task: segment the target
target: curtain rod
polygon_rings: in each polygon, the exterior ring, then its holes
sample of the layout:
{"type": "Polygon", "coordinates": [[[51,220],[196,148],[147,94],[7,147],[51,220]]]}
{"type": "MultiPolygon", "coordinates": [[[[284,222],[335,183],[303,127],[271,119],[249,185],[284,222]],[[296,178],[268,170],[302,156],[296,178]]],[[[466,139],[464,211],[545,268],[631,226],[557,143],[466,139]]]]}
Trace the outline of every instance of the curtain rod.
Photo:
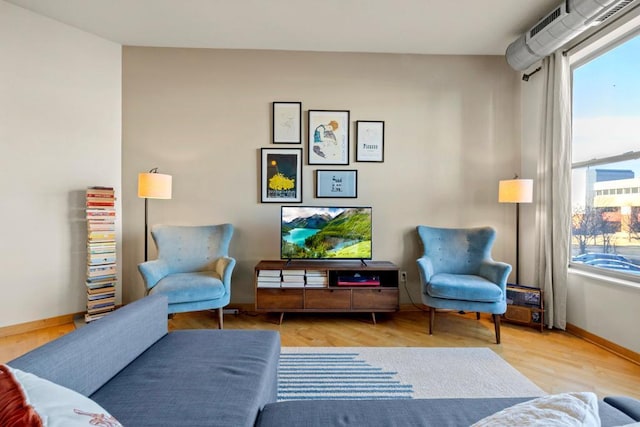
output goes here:
{"type": "Polygon", "coordinates": [[[617,22],[622,18],[636,9],[640,6],[640,2],[639,2],[623,13],[623,14],[602,26],[592,33],[567,48],[567,49],[563,50],[562,55],[565,56],[573,50],[592,38],[593,37],[599,34],[606,29],[611,25],[617,22]]]}

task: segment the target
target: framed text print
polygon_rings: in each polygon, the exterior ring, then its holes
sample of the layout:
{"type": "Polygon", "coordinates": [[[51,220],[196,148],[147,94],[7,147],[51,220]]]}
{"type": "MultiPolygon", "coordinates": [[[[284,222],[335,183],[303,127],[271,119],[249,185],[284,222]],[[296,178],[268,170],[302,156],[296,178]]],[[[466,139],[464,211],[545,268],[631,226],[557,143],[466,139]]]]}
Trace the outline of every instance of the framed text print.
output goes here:
{"type": "Polygon", "coordinates": [[[272,125],[273,131],[272,140],[274,144],[293,144],[302,142],[302,111],[301,102],[273,102],[272,111],[273,121],[272,125]]]}
{"type": "Polygon", "coordinates": [[[384,121],[356,121],[356,161],[361,162],[384,162],[384,121]]]}
{"type": "Polygon", "coordinates": [[[308,163],[311,165],[315,164],[336,165],[349,165],[349,111],[335,110],[308,110],[308,117],[309,136],[308,145],[308,163]]]}
{"type": "Polygon", "coordinates": [[[270,202],[277,203],[302,203],[302,148],[261,148],[261,202],[266,203],[270,202]]]}
{"type": "Polygon", "coordinates": [[[316,170],[316,198],[357,198],[357,170],[316,170]]]}

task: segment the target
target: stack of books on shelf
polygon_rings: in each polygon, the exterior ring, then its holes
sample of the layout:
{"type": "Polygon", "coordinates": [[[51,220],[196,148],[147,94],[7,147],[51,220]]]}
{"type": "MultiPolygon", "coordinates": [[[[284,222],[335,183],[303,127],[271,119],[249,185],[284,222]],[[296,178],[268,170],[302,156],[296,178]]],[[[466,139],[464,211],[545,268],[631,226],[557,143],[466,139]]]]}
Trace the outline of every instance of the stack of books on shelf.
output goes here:
{"type": "Polygon", "coordinates": [[[258,270],[257,287],[259,288],[280,288],[281,282],[281,270],[258,270]]]}
{"type": "Polygon", "coordinates": [[[329,282],[327,272],[326,270],[312,270],[306,269],[306,287],[328,287],[329,282]]]}
{"type": "Polygon", "coordinates": [[[305,269],[299,270],[291,270],[282,270],[282,280],[281,285],[284,289],[284,287],[292,288],[305,287],[305,269]]]}
{"type": "Polygon", "coordinates": [[[115,309],[115,288],[117,280],[116,271],[115,196],[113,187],[89,187],[86,191],[87,246],[87,277],[86,281],[87,297],[87,311],[84,321],[89,322],[99,319],[115,309]]]}

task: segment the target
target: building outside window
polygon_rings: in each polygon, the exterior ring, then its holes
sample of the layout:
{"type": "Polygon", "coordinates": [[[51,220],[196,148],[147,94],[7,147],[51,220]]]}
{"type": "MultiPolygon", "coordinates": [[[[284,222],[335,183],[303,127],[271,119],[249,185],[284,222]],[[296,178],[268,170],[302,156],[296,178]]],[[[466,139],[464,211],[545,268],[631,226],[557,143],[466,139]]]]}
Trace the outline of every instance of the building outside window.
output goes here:
{"type": "Polygon", "coordinates": [[[572,220],[571,265],[577,268],[591,268],[600,273],[623,276],[640,282],[640,35],[635,35],[611,49],[573,65],[572,192],[572,220]]]}

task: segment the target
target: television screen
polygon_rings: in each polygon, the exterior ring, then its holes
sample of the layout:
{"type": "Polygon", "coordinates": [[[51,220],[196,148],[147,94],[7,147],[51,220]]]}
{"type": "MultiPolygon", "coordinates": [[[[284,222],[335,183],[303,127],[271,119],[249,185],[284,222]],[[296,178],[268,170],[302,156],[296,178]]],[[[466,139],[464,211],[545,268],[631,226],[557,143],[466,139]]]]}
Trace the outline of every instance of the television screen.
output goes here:
{"type": "Polygon", "coordinates": [[[281,211],[281,259],[372,259],[372,207],[316,207],[282,206],[281,211]]]}

